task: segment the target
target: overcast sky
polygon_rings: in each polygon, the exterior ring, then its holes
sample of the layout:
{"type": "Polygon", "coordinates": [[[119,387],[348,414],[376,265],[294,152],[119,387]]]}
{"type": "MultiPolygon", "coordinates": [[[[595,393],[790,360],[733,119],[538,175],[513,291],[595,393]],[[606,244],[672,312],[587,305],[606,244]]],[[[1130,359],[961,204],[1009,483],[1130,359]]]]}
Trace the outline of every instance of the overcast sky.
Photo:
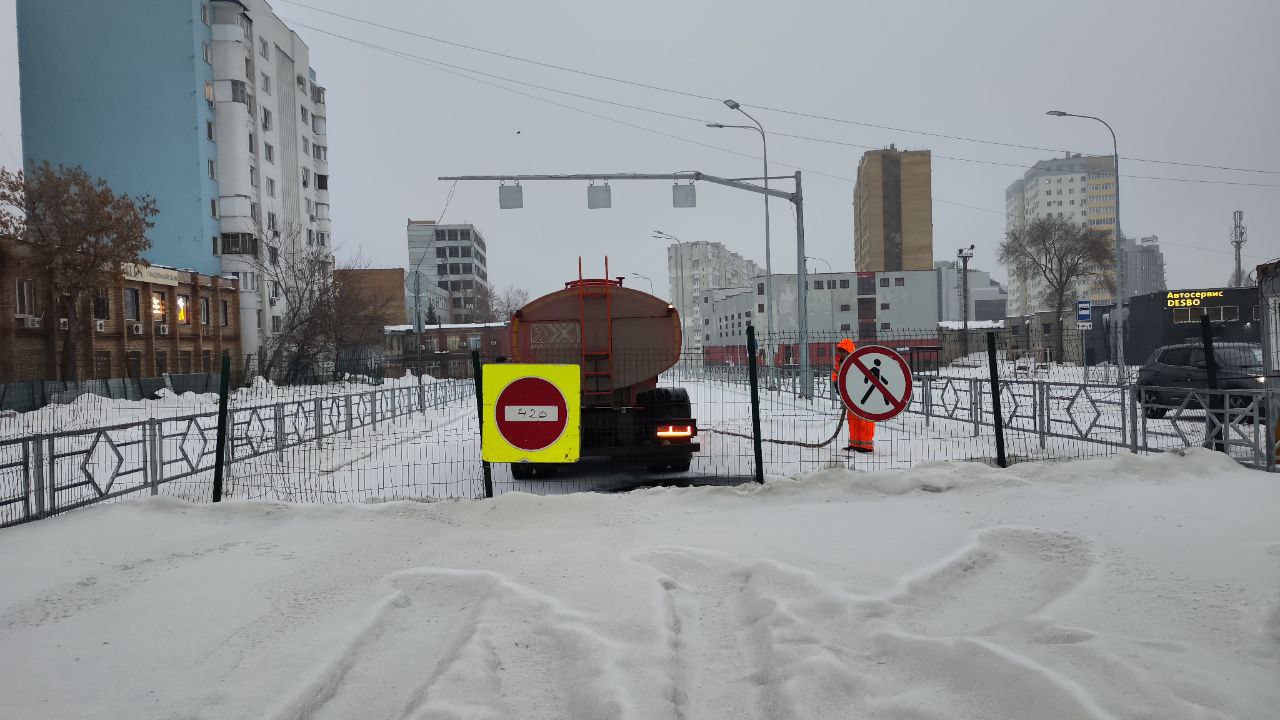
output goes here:
{"type": "MultiPolygon", "coordinates": [[[[975,266],[1004,277],[993,256],[1003,231],[1004,190],[1027,166],[1054,153],[929,136],[911,130],[1087,153],[1110,153],[1107,130],[1091,121],[1045,117],[1048,108],[1102,116],[1116,128],[1122,156],[1270,171],[1263,174],[1122,160],[1122,174],[1280,185],[1280,3],[1273,0],[1202,2],[1077,0],[1071,3],[983,2],[762,2],[755,0],[608,2],[462,2],[305,0],[306,5],[498,52],[704,96],[737,99],[773,133],[798,134],[872,147],[932,149],[935,259],[952,259],[960,245],[977,245],[975,266]],[[900,131],[808,119],[762,109],[760,105],[896,128],[900,131]],[[938,155],[1018,166],[947,160],[938,155]]],[[[499,211],[496,183],[459,183],[445,212],[451,184],[434,178],[456,174],[703,171],[728,177],[759,174],[759,137],[752,131],[707,129],[702,122],[740,123],[746,119],[715,102],[599,80],[404,35],[277,0],[273,7],[308,42],[319,82],[328,88],[332,216],[338,254],[387,268],[406,264],[406,218],[476,223],[488,240],[491,278],[497,285],[514,284],[539,294],[576,275],[578,256],[594,272],[608,254],[613,274],[644,273],[666,286],[664,245],[649,236],[657,228],[687,240],[717,240],[763,264],[763,203],[759,196],[700,182],[696,209],[672,209],[666,182],[614,182],[612,210],[586,210],[585,182],[526,183],[524,210],[499,211]],[[649,132],[490,86],[336,36],[555,89],[697,119],[678,119],[486,78],[489,82],[655,131],[649,132]]],[[[1247,265],[1280,254],[1280,188],[1123,178],[1121,193],[1125,234],[1162,238],[1170,288],[1223,285],[1231,269],[1229,235],[1233,210],[1243,209],[1250,236],[1247,265]]],[[[807,252],[845,270],[853,268],[852,180],[863,148],[769,136],[772,174],[804,171],[807,252]]],[[[21,149],[13,0],[0,0],[6,23],[0,42],[0,157],[10,166],[21,149]]],[[[794,217],[783,201],[773,204],[775,271],[795,271],[794,217]]]]}

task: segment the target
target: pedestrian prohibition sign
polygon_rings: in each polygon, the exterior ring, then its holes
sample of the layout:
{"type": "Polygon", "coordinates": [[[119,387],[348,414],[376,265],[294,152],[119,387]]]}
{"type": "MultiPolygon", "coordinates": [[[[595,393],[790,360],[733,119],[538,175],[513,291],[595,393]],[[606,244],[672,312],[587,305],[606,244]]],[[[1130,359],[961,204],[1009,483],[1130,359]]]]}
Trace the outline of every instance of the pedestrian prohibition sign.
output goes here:
{"type": "Polygon", "coordinates": [[[482,459],[493,462],[577,462],[580,452],[580,368],[574,365],[510,364],[489,364],[482,368],[484,418],[482,426],[482,459]]]}
{"type": "Polygon", "coordinates": [[[896,352],[883,346],[868,345],[859,348],[845,359],[841,366],[838,377],[838,385],[842,401],[848,410],[859,417],[872,422],[878,422],[890,419],[904,410],[910,401],[912,390],[912,376],[906,361],[896,352]]]}

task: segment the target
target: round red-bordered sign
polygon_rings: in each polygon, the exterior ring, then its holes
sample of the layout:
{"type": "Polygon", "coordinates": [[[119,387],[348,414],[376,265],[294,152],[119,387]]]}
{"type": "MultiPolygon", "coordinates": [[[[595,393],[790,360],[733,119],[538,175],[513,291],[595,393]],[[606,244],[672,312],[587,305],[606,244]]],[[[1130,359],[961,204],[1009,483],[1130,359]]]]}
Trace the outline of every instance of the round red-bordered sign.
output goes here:
{"type": "Polygon", "coordinates": [[[530,452],[542,450],[552,445],[563,435],[568,423],[568,408],[566,398],[556,386],[547,380],[536,377],[523,377],[513,381],[500,392],[495,403],[496,427],[504,439],[513,447],[530,452]]]}
{"type": "Polygon", "coordinates": [[[837,382],[842,402],[848,410],[859,417],[872,422],[879,422],[893,418],[904,410],[909,404],[913,387],[912,376],[907,362],[898,353],[887,347],[876,345],[867,345],[859,348],[845,359],[840,368],[837,382]]]}

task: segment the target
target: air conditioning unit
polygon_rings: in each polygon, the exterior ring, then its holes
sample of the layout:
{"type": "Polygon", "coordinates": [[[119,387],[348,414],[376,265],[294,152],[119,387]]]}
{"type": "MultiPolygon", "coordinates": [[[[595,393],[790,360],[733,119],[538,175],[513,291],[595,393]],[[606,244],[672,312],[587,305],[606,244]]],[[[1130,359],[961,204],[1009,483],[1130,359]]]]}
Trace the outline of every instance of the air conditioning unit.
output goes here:
{"type": "Polygon", "coordinates": [[[130,334],[139,336],[143,334],[143,325],[140,323],[133,323],[130,327],[130,334]]]}
{"type": "Polygon", "coordinates": [[[160,324],[157,329],[159,335],[163,336],[167,336],[169,333],[169,326],[165,324],[160,324]]]}
{"type": "Polygon", "coordinates": [[[107,321],[103,320],[95,320],[94,326],[95,332],[105,332],[107,327],[107,321]]]}
{"type": "Polygon", "coordinates": [[[28,329],[37,329],[41,327],[41,319],[33,316],[21,316],[19,319],[19,326],[28,329]]]}
{"type": "Polygon", "coordinates": [[[69,318],[60,318],[58,322],[59,322],[59,330],[63,331],[67,331],[69,328],[69,318]]]}

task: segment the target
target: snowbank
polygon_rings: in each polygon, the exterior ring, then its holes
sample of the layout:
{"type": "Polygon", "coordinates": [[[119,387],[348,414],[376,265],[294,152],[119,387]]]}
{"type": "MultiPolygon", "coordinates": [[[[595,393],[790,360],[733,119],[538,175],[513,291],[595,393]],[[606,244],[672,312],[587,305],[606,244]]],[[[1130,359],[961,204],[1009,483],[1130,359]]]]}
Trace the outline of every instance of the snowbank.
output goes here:
{"type": "Polygon", "coordinates": [[[1280,492],[1276,476],[1242,469],[1217,454],[1197,450],[1162,456],[1016,465],[1004,471],[978,462],[940,463],[905,471],[861,473],[830,469],[733,488],[652,489],[621,495],[535,496],[511,492],[493,500],[308,505],[244,502],[197,506],[164,499],[99,507],[0,532],[0,694],[11,717],[394,718],[969,718],[1272,717],[1280,698],[1280,533],[1273,519],[1280,492]]]}

